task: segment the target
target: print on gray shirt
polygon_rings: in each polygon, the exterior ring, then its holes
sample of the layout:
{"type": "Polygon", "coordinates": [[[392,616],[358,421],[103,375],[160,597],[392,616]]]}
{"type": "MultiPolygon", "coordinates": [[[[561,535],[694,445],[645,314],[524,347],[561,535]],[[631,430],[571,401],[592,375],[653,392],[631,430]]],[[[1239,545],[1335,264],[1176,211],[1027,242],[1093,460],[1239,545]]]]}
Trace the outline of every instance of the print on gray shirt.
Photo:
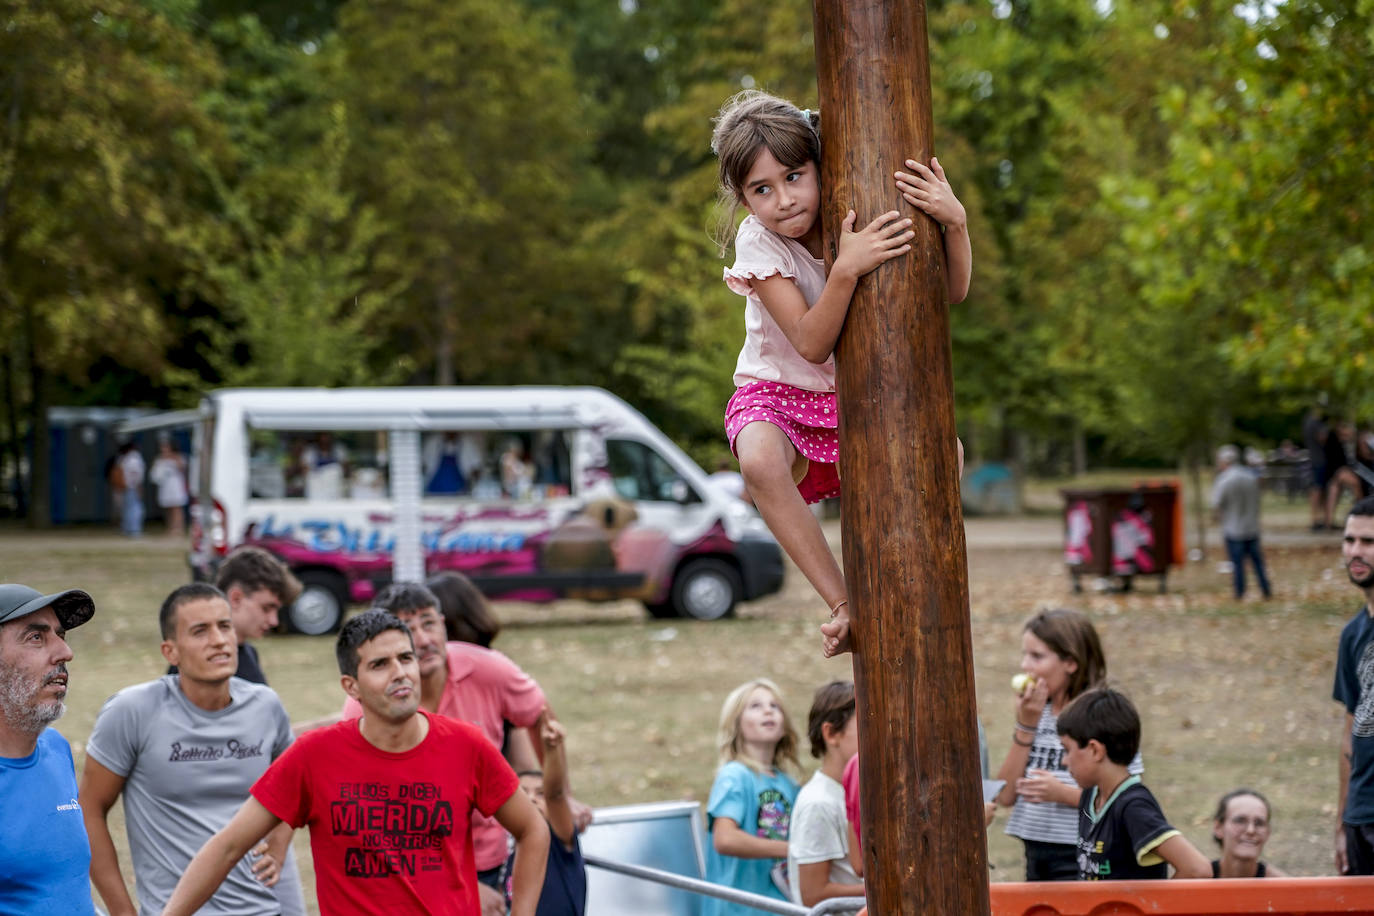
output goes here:
{"type": "MultiPolygon", "coordinates": [[[[289,717],[272,689],[235,678],[230,679],[231,703],[222,710],[208,711],[193,705],[181,690],[177,676],[170,675],[119,691],[103,705],[86,748],[89,755],[112,772],[125,778],[123,804],[141,916],[161,913],[185,867],[207,839],[224,826],[247,799],[252,785],[292,741],[289,717]]],[[[305,911],[294,859],[289,856],[276,888],[266,888],[252,875],[250,857],[240,861],[200,913],[228,916],[294,916],[305,911]]]]}

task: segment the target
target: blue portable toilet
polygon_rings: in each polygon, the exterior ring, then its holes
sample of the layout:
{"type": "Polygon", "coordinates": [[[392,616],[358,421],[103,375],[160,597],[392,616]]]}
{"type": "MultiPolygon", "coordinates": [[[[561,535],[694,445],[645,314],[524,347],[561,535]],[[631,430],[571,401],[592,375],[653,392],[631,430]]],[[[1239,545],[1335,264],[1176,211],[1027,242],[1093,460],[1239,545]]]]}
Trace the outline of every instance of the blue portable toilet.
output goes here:
{"type": "MultiPolygon", "coordinates": [[[[108,462],[124,439],[116,434],[117,424],[156,412],[146,408],[96,407],[53,407],[48,410],[49,435],[47,444],[50,473],[50,511],[52,524],[113,523],[111,494],[106,471],[108,462]]],[[[131,437],[149,465],[157,452],[155,435],[143,433],[131,437]]],[[[181,430],[181,435],[174,438],[184,455],[189,447],[189,434],[181,430]]],[[[155,517],[160,513],[154,500],[149,502],[149,517],[155,517]]]]}

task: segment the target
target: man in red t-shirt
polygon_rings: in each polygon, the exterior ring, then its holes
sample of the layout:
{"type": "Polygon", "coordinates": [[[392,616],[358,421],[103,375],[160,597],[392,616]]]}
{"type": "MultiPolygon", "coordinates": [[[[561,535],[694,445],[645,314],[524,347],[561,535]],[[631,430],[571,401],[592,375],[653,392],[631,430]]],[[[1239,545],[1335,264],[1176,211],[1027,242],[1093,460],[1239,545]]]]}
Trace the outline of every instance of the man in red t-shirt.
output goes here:
{"type": "Polygon", "coordinates": [[[448,916],[478,916],[480,909],[470,819],[473,810],[492,816],[516,839],[511,916],[533,916],[541,890],[549,840],[543,818],[520,789],[514,772],[482,733],[468,724],[420,711],[419,671],[414,646],[405,624],[386,611],[371,610],[350,620],[341,631],[336,649],[344,691],[362,705],[363,717],[308,732],[279,757],[251,789],[252,795],[227,826],[208,841],[188,866],[164,913],[189,916],[210,897],[231,868],[271,829],[283,821],[297,828],[309,825],[321,916],[386,916],[409,913],[448,916]]]}
{"type": "MultiPolygon", "coordinates": [[[[518,772],[537,770],[542,766],[536,752],[542,715],[554,716],[539,685],[510,659],[496,650],[464,642],[445,642],[446,630],[436,595],[419,583],[395,583],[374,598],[374,605],[390,612],[409,626],[420,672],[420,709],[475,725],[518,772]]],[[[496,821],[475,811],[472,826],[474,850],[484,914],[505,912],[506,862],[509,856],[506,833],[496,821]]],[[[591,810],[570,798],[579,831],[586,828],[591,819],[591,810]]],[[[364,712],[357,701],[349,698],[343,707],[343,719],[355,719],[364,712]]]]}

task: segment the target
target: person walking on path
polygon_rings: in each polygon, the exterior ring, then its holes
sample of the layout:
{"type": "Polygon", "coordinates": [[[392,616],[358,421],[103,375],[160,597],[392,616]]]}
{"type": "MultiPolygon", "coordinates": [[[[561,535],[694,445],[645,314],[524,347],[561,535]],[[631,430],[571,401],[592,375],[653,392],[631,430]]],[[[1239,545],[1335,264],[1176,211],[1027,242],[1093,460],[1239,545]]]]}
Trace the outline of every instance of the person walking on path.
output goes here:
{"type": "Polygon", "coordinates": [[[122,482],[123,490],[121,527],[124,533],[131,537],[139,537],[142,533],[145,511],[142,494],[143,485],[146,471],[145,461],[134,443],[128,442],[121,447],[117,464],[120,472],[118,479],[122,482]]]}
{"type": "Polygon", "coordinates": [[[188,499],[185,457],[177,451],[170,437],[164,433],[158,437],[159,453],[149,472],[149,478],[157,487],[157,501],[165,516],[168,537],[181,537],[184,533],[184,508],[188,499]]]}
{"type": "Polygon", "coordinates": [[[1269,599],[1272,593],[1260,546],[1260,489],[1258,479],[1239,462],[1240,451],[1234,444],[1221,446],[1217,453],[1218,474],[1213,485],[1210,503],[1219,517],[1228,557],[1232,566],[1234,596],[1238,600],[1244,596],[1246,584],[1244,563],[1247,558],[1252,562],[1263,598],[1269,599]]]}
{"type": "Polygon", "coordinates": [[[1324,405],[1314,404],[1308,410],[1303,422],[1302,435],[1310,472],[1309,490],[1313,531],[1322,531],[1331,527],[1331,520],[1326,508],[1326,494],[1329,475],[1326,463],[1326,441],[1332,432],[1327,423],[1327,417],[1324,405]]]}

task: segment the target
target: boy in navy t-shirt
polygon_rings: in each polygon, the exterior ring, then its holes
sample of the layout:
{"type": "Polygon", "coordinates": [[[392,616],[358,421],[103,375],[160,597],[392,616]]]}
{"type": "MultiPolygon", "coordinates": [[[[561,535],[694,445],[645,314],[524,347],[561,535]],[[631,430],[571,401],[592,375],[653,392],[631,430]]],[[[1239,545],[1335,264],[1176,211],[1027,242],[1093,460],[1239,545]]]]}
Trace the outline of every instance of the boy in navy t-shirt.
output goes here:
{"type": "Polygon", "coordinates": [[[550,830],[549,850],[544,882],[535,916],[584,916],[587,888],[585,868],[570,802],[571,794],[564,741],[565,731],[546,709],[539,722],[540,737],[544,752],[544,771],[526,770],[518,773],[520,786],[547,820],[550,830]]]}
{"type": "Polygon", "coordinates": [[[1168,822],[1151,792],[1127,768],[1139,749],[1141,729],[1139,716],[1129,698],[1110,688],[1102,687],[1085,692],[1068,705],[1058,717],[1057,730],[1065,749],[1068,770],[1080,787],[1078,857],[1080,880],[1130,880],[1168,878],[1168,865],[1174,865],[1176,878],[1211,878],[1210,862],[1168,822]]]}

